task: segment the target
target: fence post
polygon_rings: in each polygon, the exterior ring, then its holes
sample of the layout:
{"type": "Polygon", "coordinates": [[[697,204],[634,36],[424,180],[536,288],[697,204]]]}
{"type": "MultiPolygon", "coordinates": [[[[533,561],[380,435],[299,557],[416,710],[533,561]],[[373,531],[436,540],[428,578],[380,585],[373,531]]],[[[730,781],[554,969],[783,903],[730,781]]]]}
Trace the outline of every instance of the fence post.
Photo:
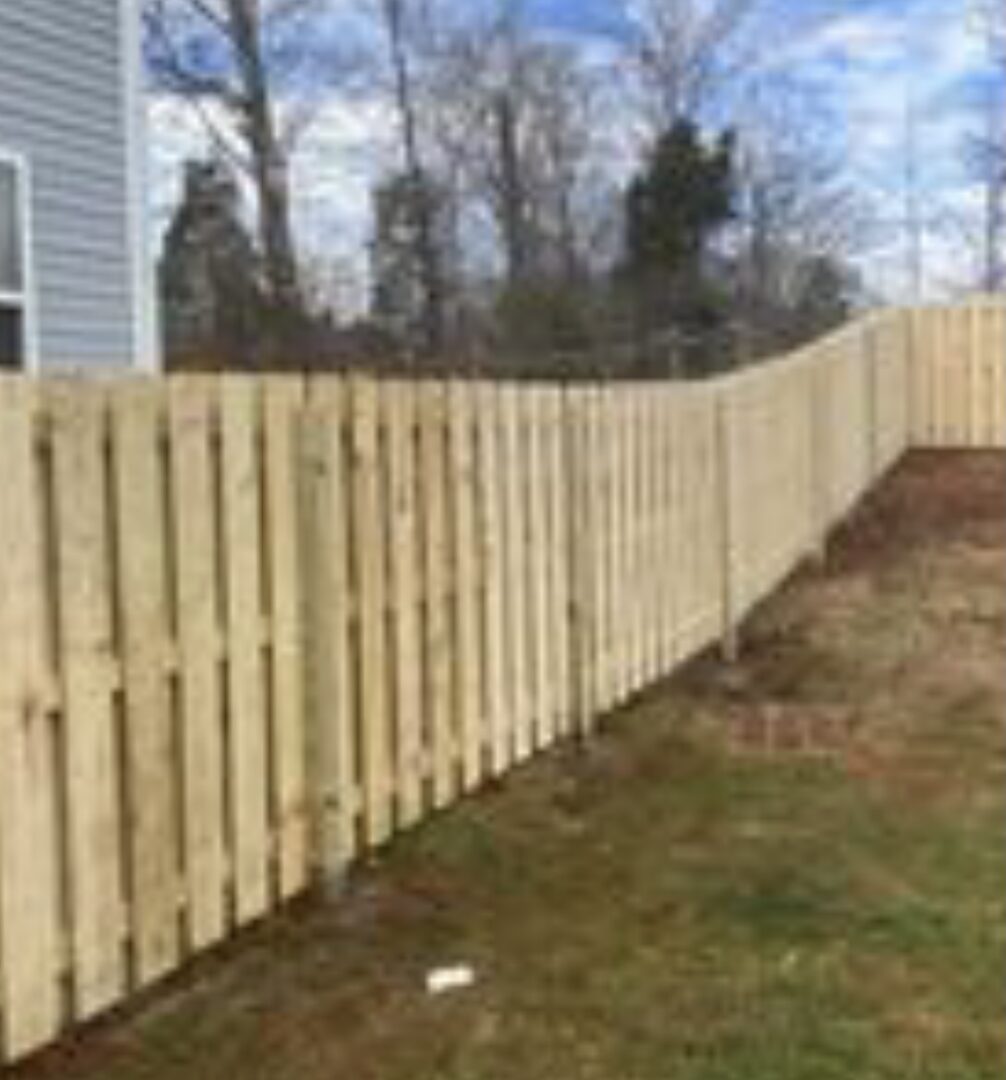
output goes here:
{"type": "Polygon", "coordinates": [[[0,382],[0,450],[4,471],[4,503],[0,523],[0,700],[0,942],[3,953],[0,982],[3,999],[1,1059],[9,1059],[39,1048],[56,1036],[61,1023],[62,1005],[60,992],[61,922],[58,904],[58,827],[52,813],[54,786],[52,735],[45,709],[45,629],[49,614],[40,507],[41,489],[33,445],[38,406],[38,383],[26,376],[5,376],[0,382]]]}
{"type": "Polygon", "coordinates": [[[919,312],[915,306],[905,309],[905,326],[906,380],[909,389],[909,409],[907,429],[907,442],[909,447],[913,447],[921,442],[925,401],[923,374],[920,364],[920,357],[917,338],[919,312]]]}
{"type": "Polygon", "coordinates": [[[809,366],[809,413],[810,455],[809,471],[810,481],[810,541],[808,547],[808,555],[814,565],[821,566],[826,560],[829,525],[829,491],[828,431],[826,410],[827,398],[824,383],[827,367],[827,357],[815,354],[809,366]]]}
{"type": "Polygon", "coordinates": [[[342,657],[339,606],[344,603],[345,569],[347,536],[346,505],[341,498],[345,464],[342,458],[341,417],[335,395],[323,391],[341,389],[307,379],[299,438],[299,499],[302,543],[301,556],[305,680],[305,749],[308,772],[311,875],[327,895],[336,898],[343,892],[346,870],[353,846],[348,834],[355,795],[343,787],[346,747],[340,745],[339,730],[349,719],[342,710],[349,702],[347,661],[342,657]]]}
{"type": "Polygon", "coordinates": [[[593,540],[588,504],[589,463],[588,436],[593,400],[593,392],[583,387],[566,387],[562,394],[562,421],[568,518],[567,539],[568,597],[570,698],[576,736],[589,735],[594,714],[594,652],[592,648],[589,623],[592,608],[589,601],[591,544],[593,540]]]}
{"type": "Polygon", "coordinates": [[[737,591],[738,585],[737,577],[735,523],[736,497],[733,445],[734,413],[732,394],[733,381],[728,379],[716,391],[715,408],[717,459],[717,486],[719,494],[719,535],[721,559],[722,619],[721,654],[726,663],[734,664],[739,655],[739,637],[737,591]]]}
{"type": "Polygon", "coordinates": [[[878,344],[877,328],[879,324],[878,318],[875,314],[863,328],[864,355],[867,366],[869,405],[868,413],[869,431],[869,480],[871,484],[878,479],[880,471],[880,445],[881,441],[880,424],[880,366],[883,361],[883,343],[878,344]]]}

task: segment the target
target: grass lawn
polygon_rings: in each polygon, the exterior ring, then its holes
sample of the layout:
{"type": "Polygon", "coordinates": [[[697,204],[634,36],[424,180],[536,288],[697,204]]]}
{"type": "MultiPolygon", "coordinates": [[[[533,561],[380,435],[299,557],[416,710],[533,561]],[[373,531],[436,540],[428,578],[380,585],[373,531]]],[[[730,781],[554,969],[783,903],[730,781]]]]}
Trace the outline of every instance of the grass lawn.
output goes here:
{"type": "Polygon", "coordinates": [[[643,1080],[996,1080],[1003,1075],[1006,984],[1006,787],[1002,664],[1006,621],[1006,463],[1000,455],[915,455],[835,540],[827,568],[805,572],[752,619],[741,663],[729,671],[710,656],[602,724],[601,736],[585,750],[563,749],[413,833],[355,876],[341,904],[311,903],[260,930],[131,1011],[18,1070],[25,1078],[83,1080],[643,1080]],[[477,982],[471,990],[429,998],[423,984],[428,968],[458,961],[473,965],[477,982]]]}

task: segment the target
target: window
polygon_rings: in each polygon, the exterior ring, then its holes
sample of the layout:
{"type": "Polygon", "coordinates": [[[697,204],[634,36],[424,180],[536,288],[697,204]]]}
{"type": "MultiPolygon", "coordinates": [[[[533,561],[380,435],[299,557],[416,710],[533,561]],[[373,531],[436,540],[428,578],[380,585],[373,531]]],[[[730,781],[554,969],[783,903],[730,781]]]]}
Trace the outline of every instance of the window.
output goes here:
{"type": "Polygon", "coordinates": [[[29,295],[27,262],[28,244],[27,170],[23,162],[0,151],[0,368],[21,368],[27,365],[29,350],[29,295]]]}

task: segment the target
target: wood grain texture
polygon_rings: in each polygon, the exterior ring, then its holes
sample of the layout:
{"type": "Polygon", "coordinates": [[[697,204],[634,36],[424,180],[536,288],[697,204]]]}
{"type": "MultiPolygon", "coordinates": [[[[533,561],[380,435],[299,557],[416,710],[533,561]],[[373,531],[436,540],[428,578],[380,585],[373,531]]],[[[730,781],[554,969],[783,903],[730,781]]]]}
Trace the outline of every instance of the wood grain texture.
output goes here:
{"type": "Polygon", "coordinates": [[[112,697],[121,676],[113,631],[110,497],[106,450],[108,430],[106,390],[100,384],[67,380],[48,387],[52,428],[58,577],[59,644],[64,715],[65,792],[74,1012],[78,1020],[91,1017],[121,999],[126,989],[123,944],[127,922],[125,905],[119,739],[112,697]]]}
{"type": "Polygon", "coordinates": [[[501,438],[501,401],[499,387],[484,382],[477,390],[479,521],[480,548],[484,582],[483,629],[484,651],[484,670],[483,687],[489,768],[492,775],[499,776],[510,764],[512,744],[507,686],[506,577],[505,509],[500,442],[501,438]]]}
{"type": "Polygon", "coordinates": [[[449,591],[452,575],[447,480],[447,436],[445,390],[439,382],[421,386],[419,402],[425,593],[425,641],[427,742],[431,763],[433,805],[440,809],[454,800],[458,785],[456,733],[453,688],[451,610],[449,591]]]}
{"type": "Polygon", "coordinates": [[[700,382],[564,386],[242,375],[37,381],[0,375],[0,444],[6,485],[0,537],[0,1027],[5,1061],[45,1045],[67,1022],[92,1017],[320,881],[337,884],[357,856],[567,734],[590,734],[599,716],[738,626],[808,552],[822,551],[828,533],[910,445],[975,448],[1006,445],[1006,306],[988,297],[956,305],[872,314],[786,357],[700,382]]]}
{"type": "Polygon", "coordinates": [[[0,653],[0,971],[0,991],[4,1056],[10,1060],[42,1047],[56,1035],[62,1023],[62,1004],[59,984],[61,924],[53,733],[45,707],[46,632],[51,585],[46,582],[41,475],[33,444],[39,407],[37,383],[0,377],[0,455],[4,472],[4,501],[0,525],[0,653]]]}
{"type": "Polygon", "coordinates": [[[161,437],[165,415],[164,385],[143,379],[119,384],[111,393],[112,431],[116,517],[115,522],[124,674],[125,748],[130,916],[136,984],[144,985],[175,969],[179,960],[178,910],[180,849],[175,720],[167,671],[171,637],[165,514],[167,472],[161,437]]]}
{"type": "Polygon", "coordinates": [[[307,636],[307,660],[309,784],[313,809],[314,861],[318,873],[325,883],[338,882],[359,849],[360,778],[358,768],[357,673],[351,612],[354,602],[351,567],[351,479],[347,439],[348,389],[342,378],[313,379],[309,385],[303,453],[309,491],[305,524],[309,540],[305,550],[311,587],[306,598],[307,636]]]}
{"type": "Polygon", "coordinates": [[[371,379],[359,378],[351,383],[353,478],[353,547],[358,609],[360,734],[363,788],[364,834],[368,843],[376,846],[388,840],[393,831],[392,753],[389,690],[390,667],[387,641],[385,527],[379,432],[379,385],[371,379]]]}
{"type": "Polygon", "coordinates": [[[268,806],[269,742],[267,726],[263,648],[264,610],[263,600],[262,471],[259,436],[261,419],[260,383],[231,375],[221,380],[221,421],[224,573],[225,577],[225,626],[227,645],[227,763],[229,779],[228,824],[232,857],[234,919],[240,926],[263,916],[271,906],[268,806]]]}
{"type": "Polygon", "coordinates": [[[416,397],[414,388],[405,381],[385,384],[383,396],[388,445],[388,496],[391,508],[390,567],[393,620],[394,681],[398,820],[403,828],[419,821],[423,813],[424,741],[424,705],[423,692],[421,586],[422,581],[417,484],[416,397]]]}
{"type": "Polygon", "coordinates": [[[456,647],[452,662],[454,677],[454,695],[461,764],[461,785],[464,791],[473,790],[482,779],[483,711],[482,694],[483,665],[481,563],[477,533],[475,394],[469,384],[454,380],[449,386],[447,394],[450,458],[452,548],[455,580],[453,614],[454,635],[456,647]]]}
{"type": "Polygon", "coordinates": [[[300,454],[305,385],[297,376],[268,376],[264,381],[264,452],[268,602],[271,636],[269,692],[270,690],[272,827],[277,853],[277,891],[282,900],[297,896],[309,881],[309,839],[306,730],[304,598],[302,574],[303,524],[300,454]]]}
{"type": "Polygon", "coordinates": [[[181,815],[188,946],[196,952],[222,939],[226,929],[225,881],[227,874],[225,843],[223,672],[221,663],[222,615],[219,544],[221,508],[217,481],[219,445],[213,437],[218,396],[216,380],[209,376],[183,376],[169,384],[168,429],[171,487],[174,496],[171,511],[172,546],[175,552],[175,601],[177,628],[181,766],[184,778],[181,815]]]}

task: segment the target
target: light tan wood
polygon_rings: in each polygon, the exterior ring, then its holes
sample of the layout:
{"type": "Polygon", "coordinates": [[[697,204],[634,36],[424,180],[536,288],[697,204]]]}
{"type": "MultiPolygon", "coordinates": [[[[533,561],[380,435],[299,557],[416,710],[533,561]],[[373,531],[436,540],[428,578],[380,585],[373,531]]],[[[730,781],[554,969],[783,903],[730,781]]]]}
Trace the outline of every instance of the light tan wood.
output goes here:
{"type": "Polygon", "coordinates": [[[657,616],[657,661],[659,677],[663,677],[673,669],[674,613],[673,572],[673,542],[676,524],[673,511],[673,479],[672,456],[673,420],[670,409],[673,391],[670,386],[661,385],[654,396],[656,412],[656,436],[655,459],[658,512],[657,539],[658,581],[657,616]]]}
{"type": "Polygon", "coordinates": [[[574,495],[567,469],[565,435],[565,416],[563,392],[557,387],[550,387],[545,392],[548,473],[549,483],[547,495],[548,537],[551,567],[548,576],[549,601],[548,660],[553,677],[552,717],[557,738],[569,735],[573,711],[570,633],[570,601],[571,571],[569,553],[572,540],[568,512],[574,495]]]}
{"type": "Polygon", "coordinates": [[[0,377],[0,459],[3,463],[3,511],[0,515],[0,713],[0,999],[2,1003],[3,1055],[9,1060],[38,1049],[54,1038],[61,1026],[59,868],[55,809],[57,798],[51,723],[44,706],[48,590],[45,575],[41,474],[35,454],[34,435],[38,413],[37,384],[27,380],[0,377]]]}
{"type": "Polygon", "coordinates": [[[455,652],[452,663],[460,745],[462,787],[466,791],[474,789],[482,779],[483,708],[482,703],[482,666],[483,656],[480,573],[476,512],[474,390],[470,384],[454,381],[449,385],[447,402],[450,434],[450,488],[454,496],[452,501],[453,557],[455,576],[454,603],[455,652]]]}
{"type": "Polygon", "coordinates": [[[978,446],[995,446],[997,441],[996,420],[997,407],[995,370],[997,363],[1001,364],[1006,347],[997,336],[997,308],[987,301],[981,307],[981,314],[978,346],[980,361],[980,384],[975,390],[980,400],[981,423],[978,436],[978,446]]]}
{"type": "Polygon", "coordinates": [[[682,582],[679,570],[682,544],[681,540],[685,526],[685,513],[680,489],[679,472],[680,465],[679,444],[681,437],[681,391],[676,387],[667,389],[665,397],[665,422],[667,426],[667,489],[669,528],[667,535],[667,564],[668,570],[667,599],[668,638],[667,651],[667,671],[675,666],[681,657],[682,621],[682,582]]]}
{"type": "Polygon", "coordinates": [[[620,480],[616,492],[615,528],[618,546],[620,597],[620,616],[621,672],[619,700],[626,700],[635,692],[639,684],[640,642],[641,633],[638,554],[641,525],[637,511],[639,495],[638,430],[638,388],[630,384],[618,398],[620,458],[620,480]]]}
{"type": "Polygon", "coordinates": [[[357,711],[357,671],[354,661],[354,638],[351,627],[350,524],[351,506],[349,456],[346,437],[348,402],[347,387],[341,378],[313,379],[309,385],[304,452],[311,492],[306,523],[311,539],[307,547],[310,587],[306,600],[309,625],[307,662],[309,697],[308,742],[313,811],[314,858],[318,873],[326,883],[337,885],[360,845],[357,711]]]}
{"type": "Polygon", "coordinates": [[[642,400],[646,422],[646,432],[644,452],[645,468],[644,504],[647,512],[647,574],[642,584],[643,594],[647,607],[646,653],[645,676],[647,685],[657,680],[661,673],[660,642],[660,624],[662,593],[662,564],[660,550],[663,523],[661,517],[662,506],[659,479],[660,462],[659,397],[660,385],[646,387],[642,400]]]}
{"type": "Polygon", "coordinates": [[[221,383],[222,482],[227,666],[229,807],[228,818],[232,864],[234,918],[239,926],[263,916],[271,905],[269,881],[269,839],[267,815],[268,746],[261,629],[263,613],[261,588],[263,579],[261,466],[258,436],[261,404],[259,383],[236,376],[225,376],[221,383]]]}
{"type": "Polygon", "coordinates": [[[427,739],[432,767],[432,799],[436,809],[448,805],[455,797],[458,785],[453,698],[453,684],[450,600],[451,564],[446,471],[446,411],[444,386],[438,383],[426,383],[420,389],[421,499],[424,521],[425,609],[425,642],[427,739]]]}
{"type": "Polygon", "coordinates": [[[420,821],[423,811],[423,733],[424,717],[420,594],[421,568],[418,531],[416,409],[414,387],[405,381],[386,384],[383,393],[388,442],[389,496],[391,507],[391,581],[393,617],[395,721],[396,726],[398,821],[403,828],[420,821]]]}
{"type": "Polygon", "coordinates": [[[188,947],[197,952],[221,939],[225,931],[225,824],[222,672],[220,662],[221,616],[218,543],[219,506],[215,481],[213,425],[217,382],[210,376],[187,375],[169,382],[168,440],[172,483],[172,544],[175,555],[175,591],[181,728],[179,742],[184,780],[182,798],[182,839],[188,947]]]}
{"type": "Polygon", "coordinates": [[[111,393],[116,502],[116,540],[124,662],[125,746],[130,914],[135,982],[143,986],[172,970],[178,963],[178,875],[180,838],[177,834],[179,792],[176,788],[175,747],[176,734],[166,667],[170,643],[165,514],[167,473],[161,440],[165,411],[164,385],[147,379],[120,383],[111,393]]]}
{"type": "Polygon", "coordinates": [[[954,441],[954,415],[956,407],[957,389],[951,376],[956,360],[952,315],[948,308],[937,312],[935,341],[938,376],[937,409],[937,431],[940,445],[947,447],[952,446],[954,441]]]}
{"type": "Polygon", "coordinates": [[[655,387],[644,387],[640,392],[641,435],[640,444],[640,505],[643,516],[643,560],[638,589],[643,613],[644,627],[641,637],[641,666],[643,687],[651,683],[658,677],[656,642],[656,622],[659,598],[659,569],[656,546],[657,540],[656,524],[659,507],[655,482],[656,474],[655,466],[656,438],[654,414],[655,387]]]}
{"type": "Polygon", "coordinates": [[[719,512],[718,541],[721,553],[722,625],[722,650],[727,662],[735,662],[738,652],[739,612],[743,604],[743,578],[737,555],[737,537],[745,516],[744,489],[739,470],[739,456],[735,450],[739,411],[744,408],[743,399],[736,396],[732,388],[728,386],[723,389],[717,405],[717,489],[719,493],[719,512]]]}
{"type": "Polygon", "coordinates": [[[597,388],[594,412],[595,482],[587,481],[593,489],[594,506],[592,517],[597,539],[593,561],[595,574],[593,591],[597,676],[596,710],[603,713],[613,707],[619,697],[621,653],[619,647],[619,602],[620,590],[618,553],[614,525],[617,518],[618,498],[621,480],[618,470],[620,460],[618,415],[614,390],[610,387],[597,388]]]}
{"type": "Polygon", "coordinates": [[[504,494],[500,455],[500,393],[498,387],[487,383],[478,386],[478,454],[480,546],[484,579],[483,638],[485,646],[483,684],[489,765],[492,775],[499,776],[509,766],[512,744],[507,689],[506,579],[507,562],[505,553],[504,494]]]}
{"type": "Polygon", "coordinates": [[[390,669],[387,649],[385,527],[379,437],[379,386],[372,379],[356,378],[352,384],[353,508],[352,512],[354,564],[358,603],[360,732],[363,763],[364,834],[369,845],[380,845],[391,836],[393,829],[391,728],[388,690],[390,669]]]}
{"type": "Polygon", "coordinates": [[[579,482],[583,507],[583,517],[576,556],[582,563],[583,652],[587,661],[579,720],[582,732],[590,733],[597,715],[609,706],[611,697],[611,671],[609,611],[606,601],[610,569],[607,521],[607,500],[610,481],[610,461],[606,452],[609,445],[605,437],[608,433],[605,392],[596,386],[585,390],[582,407],[583,460],[580,467],[579,482]]]}
{"type": "Polygon", "coordinates": [[[277,888],[281,899],[290,899],[301,892],[309,881],[309,839],[307,767],[305,671],[301,554],[303,541],[300,478],[300,444],[304,402],[304,382],[293,375],[267,376],[264,386],[264,451],[269,598],[272,633],[270,692],[273,817],[277,854],[277,888]]]}
{"type": "Polygon", "coordinates": [[[590,529],[589,472],[589,407],[591,391],[583,386],[563,390],[563,435],[565,466],[565,503],[568,515],[567,554],[569,569],[568,623],[570,668],[570,731],[576,733],[586,730],[593,709],[593,692],[595,681],[591,618],[591,587],[593,579],[590,555],[595,539],[590,529]]]}
{"type": "Polygon", "coordinates": [[[526,419],[525,438],[527,470],[526,476],[527,544],[529,598],[528,642],[530,649],[529,675],[531,682],[531,743],[534,750],[550,746],[554,739],[554,722],[552,714],[554,672],[550,663],[549,618],[549,585],[551,573],[547,526],[548,480],[545,445],[546,439],[543,389],[535,385],[522,391],[526,419]]]}
{"type": "Polygon", "coordinates": [[[1006,305],[996,304],[993,308],[989,350],[991,357],[992,374],[989,399],[993,415],[991,425],[992,433],[991,442],[993,446],[1000,447],[1006,446],[1006,305]]]}
{"type": "Polygon", "coordinates": [[[921,445],[931,442],[933,438],[933,394],[934,388],[929,313],[918,309],[912,316],[913,331],[912,335],[913,361],[917,368],[920,385],[920,400],[921,414],[916,421],[916,442],[921,445]]]}
{"type": "Polygon", "coordinates": [[[939,443],[938,403],[941,395],[940,370],[937,364],[937,355],[941,346],[937,340],[938,326],[937,311],[924,310],[917,313],[922,325],[919,334],[920,344],[925,360],[928,406],[925,422],[925,436],[922,444],[934,446],[939,443]]]}
{"type": "Polygon", "coordinates": [[[533,703],[529,681],[528,588],[526,510],[526,459],[525,430],[521,392],[516,386],[508,385],[502,389],[503,455],[507,571],[505,589],[508,642],[508,694],[509,712],[513,729],[513,753],[516,761],[525,761],[532,751],[531,720],[533,703]]]}
{"type": "Polygon", "coordinates": [[[358,381],[351,397],[342,378],[205,377],[97,382],[0,377],[0,441],[7,495],[0,531],[0,825],[0,1027],[7,1060],[46,1043],[66,1020],[90,1017],[306,887],[309,872],[336,883],[359,851],[409,824],[572,730],[588,733],[601,713],[737,626],[909,446],[1003,446],[1006,441],[1006,308],[999,300],[980,299],[951,307],[874,314],[791,356],[701,383],[574,388],[358,381]]]}
{"type": "Polygon", "coordinates": [[[972,312],[972,364],[969,390],[971,419],[971,446],[977,449],[990,444],[992,440],[991,417],[987,371],[994,344],[988,333],[990,309],[987,303],[975,303],[972,312]]]}
{"type": "Polygon", "coordinates": [[[684,582],[682,573],[684,540],[687,530],[687,511],[681,479],[684,432],[684,403],[681,390],[676,387],[669,403],[670,444],[669,483],[673,529],[670,541],[671,594],[670,611],[672,630],[671,658],[674,665],[684,656],[683,643],[685,618],[684,595],[684,582]]]}
{"type": "Polygon", "coordinates": [[[635,589],[634,542],[638,524],[633,515],[635,496],[635,464],[633,456],[634,414],[634,394],[632,385],[625,387],[625,393],[615,395],[617,472],[612,494],[612,526],[614,537],[616,571],[614,581],[616,611],[617,671],[617,702],[623,702],[633,692],[636,636],[635,615],[637,600],[635,589]]]}
{"type": "Polygon", "coordinates": [[[642,569],[640,565],[643,527],[640,504],[640,453],[639,386],[630,383],[619,396],[619,408],[621,451],[621,482],[618,489],[619,500],[615,525],[620,537],[619,545],[621,596],[622,677],[620,698],[626,699],[636,692],[641,680],[643,615],[640,588],[642,569]]]}
{"type": "Polygon", "coordinates": [[[606,602],[611,571],[611,550],[607,511],[613,464],[611,449],[611,417],[603,387],[595,386],[588,390],[585,402],[585,461],[582,472],[585,510],[585,524],[581,537],[589,540],[582,555],[586,566],[586,584],[587,638],[591,659],[590,715],[581,718],[585,725],[592,724],[595,716],[608,708],[613,700],[613,659],[611,653],[611,610],[606,602]]]}
{"type": "Polygon", "coordinates": [[[113,688],[120,678],[113,634],[111,602],[109,500],[105,453],[107,422],[105,391],[100,384],[69,380],[49,386],[52,424],[58,578],[59,637],[64,726],[69,897],[72,914],[71,943],[74,1015],[79,1019],[89,1018],[121,999],[126,989],[122,944],[125,930],[119,764],[120,754],[112,701],[113,688]]]}
{"type": "Polygon", "coordinates": [[[605,538],[605,575],[602,582],[605,634],[605,652],[609,669],[603,708],[612,709],[623,697],[625,678],[626,635],[624,613],[628,598],[623,572],[622,545],[624,541],[624,526],[622,507],[626,495],[624,469],[625,462],[622,401],[616,393],[605,391],[606,430],[601,444],[603,453],[608,457],[606,486],[603,492],[604,502],[602,530],[605,538]]]}

